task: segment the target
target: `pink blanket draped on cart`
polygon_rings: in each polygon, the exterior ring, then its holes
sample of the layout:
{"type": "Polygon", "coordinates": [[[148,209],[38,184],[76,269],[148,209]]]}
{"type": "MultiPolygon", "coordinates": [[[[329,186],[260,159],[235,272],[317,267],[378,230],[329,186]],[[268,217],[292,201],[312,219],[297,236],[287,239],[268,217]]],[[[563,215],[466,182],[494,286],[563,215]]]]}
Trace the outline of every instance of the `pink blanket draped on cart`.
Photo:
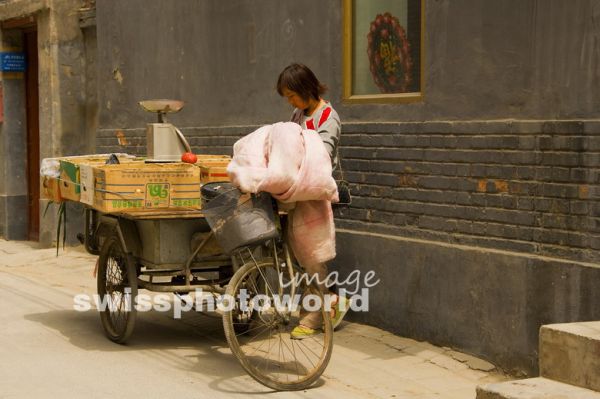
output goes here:
{"type": "Polygon", "coordinates": [[[233,184],[245,192],[268,192],[279,201],[285,203],[297,203],[288,233],[294,254],[301,264],[312,264],[324,262],[335,258],[335,229],[331,204],[338,201],[337,187],[332,175],[331,160],[319,134],[313,130],[304,130],[297,124],[289,122],[263,126],[234,143],[234,154],[227,170],[233,184]]]}

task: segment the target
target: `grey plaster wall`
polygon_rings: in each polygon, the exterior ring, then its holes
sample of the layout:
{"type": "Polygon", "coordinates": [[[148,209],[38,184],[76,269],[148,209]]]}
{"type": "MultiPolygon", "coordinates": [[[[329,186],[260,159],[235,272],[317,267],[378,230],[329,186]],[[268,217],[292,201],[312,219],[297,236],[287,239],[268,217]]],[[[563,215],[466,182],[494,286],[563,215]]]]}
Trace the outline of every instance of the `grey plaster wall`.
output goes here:
{"type": "Polygon", "coordinates": [[[98,125],[98,94],[97,51],[97,34],[95,25],[82,29],[83,35],[83,49],[85,62],[84,65],[85,76],[84,89],[84,98],[83,103],[85,116],[84,121],[84,133],[85,131],[84,150],[87,153],[94,153],[95,149],[95,138],[98,125]]]}
{"type": "MultiPolygon", "coordinates": [[[[421,340],[455,348],[486,358],[501,368],[515,375],[536,375],[538,368],[538,334],[540,326],[545,324],[586,320],[598,320],[600,316],[600,292],[597,288],[600,271],[598,265],[570,262],[505,251],[481,251],[469,246],[451,245],[392,235],[342,230],[337,232],[338,256],[330,267],[345,275],[359,269],[363,280],[368,270],[377,272],[372,282],[380,279],[379,283],[368,290],[368,312],[350,312],[348,319],[370,324],[421,340]]],[[[366,287],[361,279],[361,287],[366,287]]]]}
{"type": "Polygon", "coordinates": [[[101,128],[124,128],[144,126],[145,121],[156,119],[146,115],[136,104],[140,99],[155,98],[177,98],[186,101],[186,108],[173,119],[181,126],[220,125],[245,124],[252,121],[268,121],[289,117],[290,112],[276,93],[274,87],[279,71],[292,60],[302,60],[315,68],[325,81],[332,81],[340,64],[335,49],[338,45],[340,12],[337,2],[325,2],[314,0],[299,2],[269,0],[260,2],[240,1],[182,1],[176,3],[158,0],[144,1],[135,0],[126,2],[102,1],[97,4],[99,79],[103,83],[99,92],[101,128]],[[320,44],[313,47],[309,43],[320,44]]]}
{"type": "Polygon", "coordinates": [[[342,2],[310,0],[221,1],[213,0],[201,1],[131,0],[126,2],[107,0],[97,3],[100,94],[100,128],[140,128],[149,118],[135,106],[139,99],[172,97],[184,100],[188,105],[175,120],[182,126],[216,126],[264,123],[289,118],[289,109],[274,91],[277,75],[284,66],[293,61],[301,61],[311,66],[320,78],[332,88],[329,96],[345,121],[403,121],[501,119],[558,119],[595,118],[600,115],[600,93],[589,89],[600,82],[600,52],[595,51],[600,32],[594,22],[600,15],[600,3],[592,0],[502,0],[498,1],[464,0],[426,1],[425,86],[425,99],[423,103],[394,105],[341,105],[342,65],[342,2]]]}

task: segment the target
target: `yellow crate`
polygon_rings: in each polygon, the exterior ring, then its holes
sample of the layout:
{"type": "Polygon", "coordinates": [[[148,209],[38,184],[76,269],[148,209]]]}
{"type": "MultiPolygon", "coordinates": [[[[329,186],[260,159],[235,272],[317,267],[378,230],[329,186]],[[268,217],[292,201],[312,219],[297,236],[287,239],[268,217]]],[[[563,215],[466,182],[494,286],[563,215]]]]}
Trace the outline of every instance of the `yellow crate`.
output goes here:
{"type": "MultiPolygon", "coordinates": [[[[90,155],[78,156],[60,158],[60,194],[62,198],[74,201],[80,201],[81,192],[80,177],[80,165],[104,165],[108,159],[110,155],[103,155],[94,154],[90,155]]],[[[143,163],[142,159],[123,156],[117,156],[121,164],[134,163],[143,163]]]]}
{"type": "Polygon", "coordinates": [[[153,163],[132,166],[126,165],[106,165],[93,167],[93,184],[94,194],[92,207],[104,212],[157,210],[164,209],[201,209],[200,182],[200,168],[196,165],[181,163],[161,164],[153,163]]]}
{"type": "Polygon", "coordinates": [[[42,199],[46,199],[55,202],[61,202],[62,200],[60,193],[60,183],[58,178],[40,175],[40,195],[42,199]]]}

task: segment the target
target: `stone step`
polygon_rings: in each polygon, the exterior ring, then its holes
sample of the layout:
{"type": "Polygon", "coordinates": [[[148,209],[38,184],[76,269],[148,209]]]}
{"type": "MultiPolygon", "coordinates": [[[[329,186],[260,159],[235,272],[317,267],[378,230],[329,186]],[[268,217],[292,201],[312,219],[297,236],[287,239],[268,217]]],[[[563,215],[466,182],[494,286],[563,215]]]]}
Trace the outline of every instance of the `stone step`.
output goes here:
{"type": "Polygon", "coordinates": [[[477,387],[477,392],[476,399],[600,399],[600,392],[598,392],[555,381],[540,377],[527,379],[518,380],[499,383],[495,383],[477,387]]]}
{"type": "Polygon", "coordinates": [[[594,322],[583,322],[545,325],[540,329],[539,356],[540,376],[600,392],[600,321],[594,322]]]}

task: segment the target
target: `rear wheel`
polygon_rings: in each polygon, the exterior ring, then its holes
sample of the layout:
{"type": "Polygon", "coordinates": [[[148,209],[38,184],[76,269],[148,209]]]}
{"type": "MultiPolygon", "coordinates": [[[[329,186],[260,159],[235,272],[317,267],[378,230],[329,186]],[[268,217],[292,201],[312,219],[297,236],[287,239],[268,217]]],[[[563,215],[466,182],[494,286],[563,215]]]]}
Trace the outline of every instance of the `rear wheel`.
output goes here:
{"type": "Polygon", "coordinates": [[[102,248],[100,253],[97,278],[97,287],[99,298],[99,312],[103,328],[108,338],[117,343],[124,343],[131,335],[133,331],[136,317],[135,300],[137,296],[137,278],[135,266],[132,255],[126,252],[117,236],[113,235],[107,239],[102,248]]]}
{"type": "Polygon", "coordinates": [[[223,305],[227,308],[223,315],[224,330],[231,350],[246,371],[257,381],[275,390],[301,390],[311,385],[321,376],[330,359],[333,343],[333,331],[329,312],[326,308],[323,295],[316,284],[295,283],[286,272],[286,268],[280,271],[271,258],[266,260],[248,262],[237,271],[227,288],[223,305]],[[307,294],[323,320],[323,327],[319,334],[299,340],[291,339],[290,333],[299,322],[301,305],[307,294]]]}

